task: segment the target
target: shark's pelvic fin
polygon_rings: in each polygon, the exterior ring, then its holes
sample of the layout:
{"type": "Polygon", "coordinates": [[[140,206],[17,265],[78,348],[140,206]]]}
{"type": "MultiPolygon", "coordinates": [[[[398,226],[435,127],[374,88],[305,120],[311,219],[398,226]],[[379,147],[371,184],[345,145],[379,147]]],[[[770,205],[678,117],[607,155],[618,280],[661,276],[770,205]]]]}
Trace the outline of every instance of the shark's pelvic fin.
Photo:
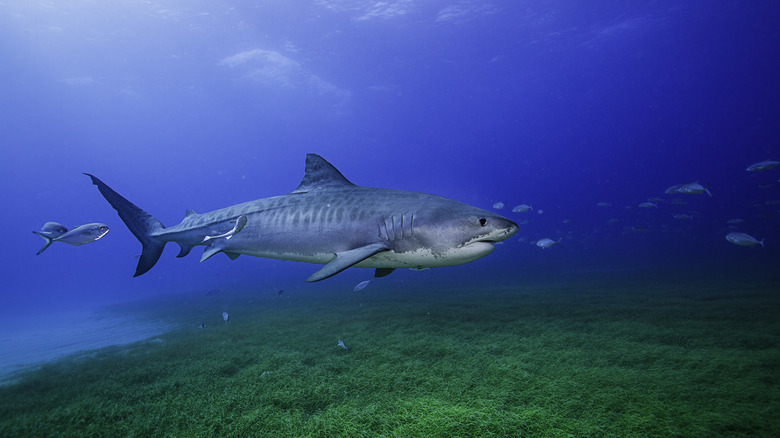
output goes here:
{"type": "Polygon", "coordinates": [[[200,262],[204,261],[216,254],[220,252],[225,248],[220,244],[223,242],[215,242],[204,249],[203,253],[201,257],[200,262]]]}
{"type": "Polygon", "coordinates": [[[333,165],[317,154],[310,153],[306,155],[305,174],[299,186],[291,193],[296,194],[305,193],[316,189],[354,186],[355,185],[345,178],[333,165]]]}
{"type": "Polygon", "coordinates": [[[238,253],[228,251],[224,251],[226,245],[225,241],[216,241],[205,248],[201,258],[200,263],[220,252],[222,252],[228,257],[232,260],[236,259],[241,255],[238,253]]]}
{"type": "Polygon", "coordinates": [[[164,230],[163,224],[158,220],[120,195],[96,177],[92,175],[85,173],[98,188],[100,192],[113,208],[117,211],[119,216],[130,230],[142,244],[142,251],[134,277],[139,276],[151,269],[161,256],[165,243],[154,236],[154,233],[164,230]]]}
{"type": "Polygon", "coordinates": [[[335,258],[310,276],[306,281],[309,282],[316,282],[330,277],[380,252],[391,249],[385,243],[374,243],[365,246],[343,252],[337,253],[335,258]]]}

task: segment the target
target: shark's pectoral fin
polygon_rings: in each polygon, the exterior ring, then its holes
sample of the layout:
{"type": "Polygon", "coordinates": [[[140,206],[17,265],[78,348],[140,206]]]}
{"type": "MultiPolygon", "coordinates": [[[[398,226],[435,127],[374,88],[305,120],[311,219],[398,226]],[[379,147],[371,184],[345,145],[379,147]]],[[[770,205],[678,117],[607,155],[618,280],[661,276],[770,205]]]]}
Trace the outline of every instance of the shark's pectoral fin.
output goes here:
{"type": "Polygon", "coordinates": [[[391,249],[383,243],[373,243],[365,246],[342,252],[336,254],[336,258],[331,261],[307,278],[306,282],[316,282],[330,277],[380,252],[391,249]]]}
{"type": "Polygon", "coordinates": [[[391,274],[395,269],[396,268],[376,268],[375,271],[374,277],[377,278],[384,277],[391,274]]]}

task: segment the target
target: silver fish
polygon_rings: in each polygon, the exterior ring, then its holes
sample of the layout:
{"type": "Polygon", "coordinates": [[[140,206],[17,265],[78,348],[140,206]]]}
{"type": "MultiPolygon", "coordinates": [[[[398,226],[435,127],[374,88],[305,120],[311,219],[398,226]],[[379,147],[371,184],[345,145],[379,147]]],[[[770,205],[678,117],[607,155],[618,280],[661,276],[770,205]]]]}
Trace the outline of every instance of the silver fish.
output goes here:
{"type": "Polygon", "coordinates": [[[644,202],[640,204],[637,206],[640,208],[657,208],[657,204],[655,204],[651,202],[644,202]]]}
{"type": "Polygon", "coordinates": [[[228,322],[229,316],[230,315],[226,312],[222,312],[222,315],[224,322],[228,322]]]}
{"type": "Polygon", "coordinates": [[[702,186],[698,181],[690,183],[675,185],[670,187],[666,189],[665,194],[698,194],[707,193],[711,198],[713,194],[708,190],[709,184],[706,186],[702,186]]]}
{"type": "Polygon", "coordinates": [[[545,249],[551,248],[552,246],[557,244],[560,245],[560,240],[561,242],[562,238],[560,238],[556,241],[549,238],[543,238],[536,241],[534,244],[540,248],[545,249]]]}
{"type": "Polygon", "coordinates": [[[341,339],[339,339],[337,345],[340,347],[345,350],[348,350],[344,343],[341,339]]]}
{"type": "Polygon", "coordinates": [[[750,172],[757,172],[769,170],[779,165],[780,162],[776,161],[767,160],[761,162],[755,163],[747,167],[746,170],[750,172]]]}
{"type": "Polygon", "coordinates": [[[39,255],[54,242],[61,242],[72,245],[78,246],[99,240],[101,238],[108,233],[109,229],[107,225],[100,223],[92,223],[78,226],[69,231],[62,225],[52,222],[47,222],[41,231],[32,231],[36,234],[43,238],[45,242],[42,248],[35,255],[39,255]]]}
{"type": "Polygon", "coordinates": [[[512,212],[518,213],[522,213],[526,212],[530,210],[533,211],[533,207],[530,205],[525,204],[521,204],[516,206],[512,209],[512,212]]]}
{"type": "Polygon", "coordinates": [[[753,237],[745,233],[737,232],[731,232],[725,236],[726,240],[736,245],[750,247],[758,245],[764,246],[764,238],[760,241],[753,237]]]}
{"type": "Polygon", "coordinates": [[[357,284],[353,289],[354,292],[360,291],[361,290],[368,286],[370,280],[366,280],[357,284]]]}
{"type": "Polygon", "coordinates": [[[501,202],[497,202],[493,204],[493,208],[496,209],[503,209],[505,207],[505,203],[501,202]]]}

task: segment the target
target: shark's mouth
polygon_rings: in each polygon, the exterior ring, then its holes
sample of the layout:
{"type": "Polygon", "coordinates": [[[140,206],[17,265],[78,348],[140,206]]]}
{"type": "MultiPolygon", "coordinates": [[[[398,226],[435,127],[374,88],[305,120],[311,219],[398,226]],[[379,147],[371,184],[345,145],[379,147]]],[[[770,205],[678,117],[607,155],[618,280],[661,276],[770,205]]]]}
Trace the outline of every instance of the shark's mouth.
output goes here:
{"type": "Polygon", "coordinates": [[[507,239],[514,235],[519,229],[518,225],[513,225],[506,228],[494,231],[490,233],[473,239],[465,243],[464,246],[471,245],[478,243],[486,243],[492,245],[507,239]]]}
{"type": "Polygon", "coordinates": [[[479,249],[492,251],[495,247],[495,243],[498,241],[490,240],[476,240],[467,243],[463,245],[463,248],[468,248],[472,250],[479,250],[479,249]]]}
{"type": "Polygon", "coordinates": [[[479,240],[473,240],[464,244],[460,247],[462,251],[466,251],[474,256],[478,258],[488,254],[494,250],[496,241],[492,240],[484,239],[479,240]]]}
{"type": "Polygon", "coordinates": [[[483,257],[491,253],[495,248],[494,242],[489,240],[474,240],[464,244],[447,256],[450,262],[449,265],[454,265],[466,263],[483,257]]]}

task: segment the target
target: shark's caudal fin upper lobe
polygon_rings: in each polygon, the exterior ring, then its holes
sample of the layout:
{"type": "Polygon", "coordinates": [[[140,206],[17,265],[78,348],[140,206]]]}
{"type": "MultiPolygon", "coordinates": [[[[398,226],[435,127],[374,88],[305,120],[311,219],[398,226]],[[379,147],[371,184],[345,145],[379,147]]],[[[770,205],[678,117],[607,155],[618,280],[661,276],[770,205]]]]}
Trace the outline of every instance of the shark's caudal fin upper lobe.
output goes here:
{"type": "Polygon", "coordinates": [[[96,177],[92,175],[85,173],[98,188],[100,192],[113,208],[117,211],[119,216],[130,230],[142,244],[142,252],[134,276],[140,276],[153,267],[161,256],[165,243],[152,235],[164,229],[163,224],[155,218],[120,195],[96,177]]]}

